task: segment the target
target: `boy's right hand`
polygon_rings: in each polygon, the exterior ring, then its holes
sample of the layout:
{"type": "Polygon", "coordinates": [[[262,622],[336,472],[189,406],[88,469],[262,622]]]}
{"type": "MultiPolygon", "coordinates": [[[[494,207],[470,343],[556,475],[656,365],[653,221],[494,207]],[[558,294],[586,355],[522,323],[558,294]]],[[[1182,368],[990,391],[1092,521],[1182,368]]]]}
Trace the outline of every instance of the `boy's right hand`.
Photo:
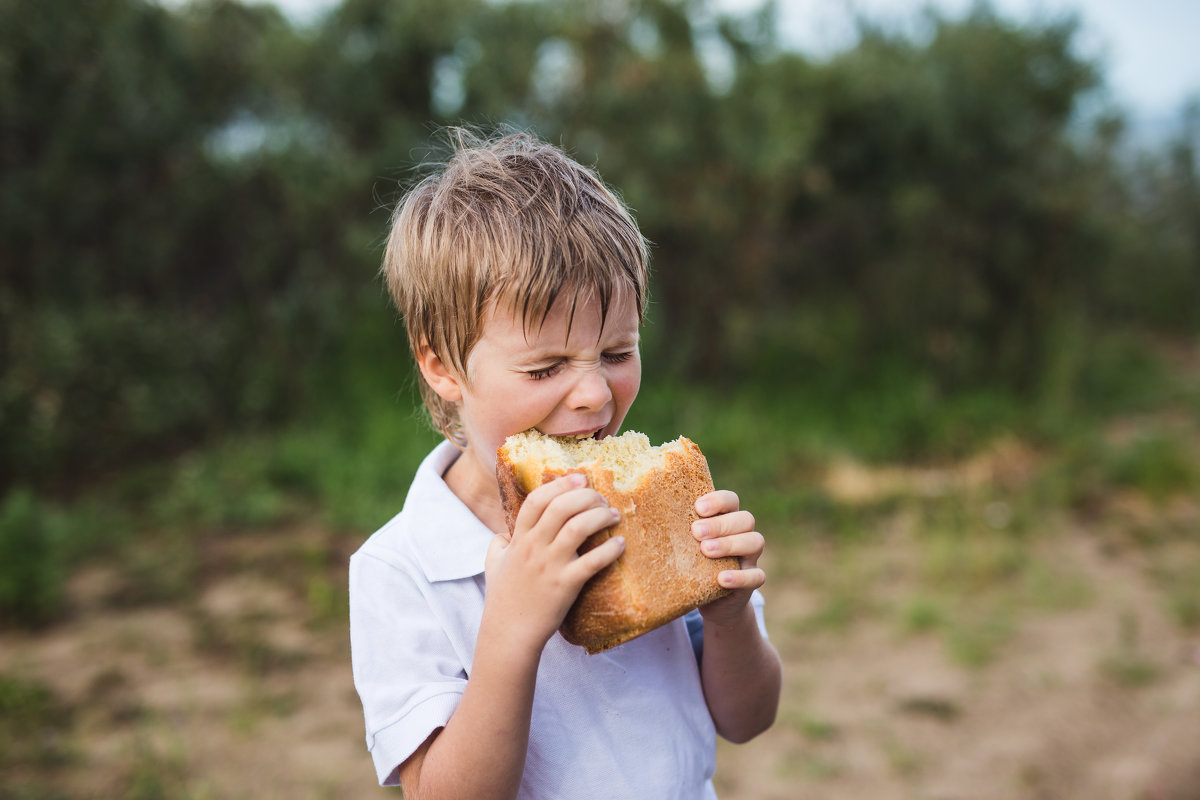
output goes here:
{"type": "Polygon", "coordinates": [[[539,653],[562,622],[584,583],[603,568],[616,560],[624,550],[624,538],[615,536],[581,556],[577,550],[589,536],[616,523],[618,514],[597,491],[586,487],[586,479],[580,474],[568,474],[529,492],[518,513],[511,538],[498,535],[491,541],[485,564],[487,586],[484,614],[493,614],[494,624],[504,627],[513,645],[530,647],[539,653]]]}

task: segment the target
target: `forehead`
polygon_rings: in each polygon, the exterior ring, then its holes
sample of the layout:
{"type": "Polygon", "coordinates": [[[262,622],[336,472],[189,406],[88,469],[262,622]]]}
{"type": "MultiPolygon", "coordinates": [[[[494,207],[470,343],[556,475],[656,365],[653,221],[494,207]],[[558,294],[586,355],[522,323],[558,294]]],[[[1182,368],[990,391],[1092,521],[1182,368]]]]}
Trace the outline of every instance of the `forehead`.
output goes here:
{"type": "Polygon", "coordinates": [[[562,292],[547,309],[523,308],[520,301],[502,300],[489,303],[484,313],[482,334],[485,339],[499,337],[530,346],[548,346],[573,342],[584,344],[593,343],[603,338],[637,339],[640,317],[632,292],[617,288],[606,305],[598,291],[582,288],[576,291],[562,292]]]}

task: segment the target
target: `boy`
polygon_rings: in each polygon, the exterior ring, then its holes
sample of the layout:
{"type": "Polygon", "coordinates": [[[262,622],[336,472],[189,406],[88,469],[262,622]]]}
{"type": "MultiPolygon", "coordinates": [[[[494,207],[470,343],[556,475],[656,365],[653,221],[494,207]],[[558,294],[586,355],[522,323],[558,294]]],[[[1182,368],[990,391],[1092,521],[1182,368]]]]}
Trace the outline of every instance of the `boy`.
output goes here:
{"type": "Polygon", "coordinates": [[[496,450],[507,436],[534,427],[548,434],[608,436],[617,433],[640,385],[639,329],[647,295],[646,243],[624,207],[594,175],[557,149],[522,133],[486,142],[455,130],[455,153],[441,171],[418,184],[397,207],[383,261],[387,284],[404,319],[430,414],[447,439],[422,462],[400,514],[372,536],[350,560],[351,634],[355,682],[364,705],[368,744],[382,785],[401,784],[408,798],[714,798],[715,735],[744,742],[771,726],[780,696],[780,662],[761,627],[762,537],[732,491],[716,491],[698,499],[694,534],[703,553],[739,557],[741,569],[722,572],[718,580],[734,592],[701,610],[702,645],[693,649],[684,618],[596,656],[567,643],[556,631],[585,580],[620,556],[624,541],[615,538],[581,556],[576,551],[586,537],[614,523],[617,512],[576,476],[566,476],[528,494],[510,538],[495,477],[496,450]]]}

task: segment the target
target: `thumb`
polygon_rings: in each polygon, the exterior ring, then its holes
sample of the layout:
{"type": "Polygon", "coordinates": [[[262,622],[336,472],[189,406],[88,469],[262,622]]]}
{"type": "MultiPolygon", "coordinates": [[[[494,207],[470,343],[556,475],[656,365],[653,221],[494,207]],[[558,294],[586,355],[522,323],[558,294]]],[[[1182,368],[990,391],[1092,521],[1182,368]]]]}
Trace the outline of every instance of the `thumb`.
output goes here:
{"type": "Polygon", "coordinates": [[[485,557],[485,573],[490,572],[494,565],[502,558],[504,553],[511,543],[510,535],[498,533],[494,535],[489,543],[487,553],[485,557]]]}

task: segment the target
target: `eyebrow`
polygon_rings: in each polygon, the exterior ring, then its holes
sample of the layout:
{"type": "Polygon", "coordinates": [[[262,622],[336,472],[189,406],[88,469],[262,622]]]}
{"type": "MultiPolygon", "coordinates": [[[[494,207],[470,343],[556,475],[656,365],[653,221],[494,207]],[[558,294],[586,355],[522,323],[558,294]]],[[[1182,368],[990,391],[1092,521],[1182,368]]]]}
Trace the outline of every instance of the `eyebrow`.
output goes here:
{"type": "Polygon", "coordinates": [[[640,341],[640,334],[635,331],[632,335],[624,336],[613,342],[604,350],[615,349],[621,349],[629,347],[635,347],[639,345],[640,341]]]}
{"type": "MultiPolygon", "coordinates": [[[[531,347],[527,354],[527,359],[532,361],[565,357],[564,352],[567,343],[558,343],[531,347]]],[[[602,351],[618,350],[637,347],[640,343],[640,331],[631,331],[614,339],[607,342],[602,351]]]]}

